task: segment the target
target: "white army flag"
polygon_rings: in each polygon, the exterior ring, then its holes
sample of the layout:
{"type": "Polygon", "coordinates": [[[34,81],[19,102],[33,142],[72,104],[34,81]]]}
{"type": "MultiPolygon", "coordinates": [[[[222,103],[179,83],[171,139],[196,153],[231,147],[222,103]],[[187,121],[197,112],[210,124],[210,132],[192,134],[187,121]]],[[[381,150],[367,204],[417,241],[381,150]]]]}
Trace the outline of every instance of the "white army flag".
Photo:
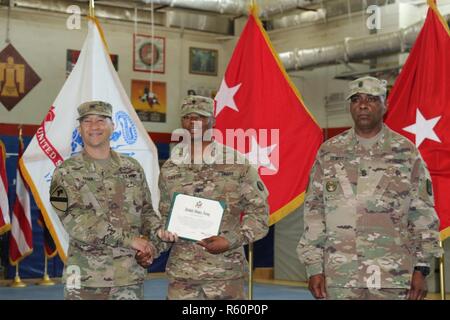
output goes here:
{"type": "Polygon", "coordinates": [[[66,81],[49,111],[26,150],[20,164],[37,203],[42,212],[47,226],[54,240],[61,258],[65,261],[68,248],[68,236],[61,223],[49,200],[49,191],[51,179],[54,170],[61,162],[82,149],[82,140],[77,131],[77,107],[84,102],[94,100],[100,100],[110,103],[113,107],[113,120],[116,126],[111,138],[112,149],[120,153],[126,154],[138,160],[144,169],[149,187],[152,195],[153,208],[158,209],[159,197],[158,182],[159,170],[157,152],[156,148],[136,114],[113,66],[98,22],[94,19],[90,19],[88,34],[83,46],[77,63],[66,81]]]}

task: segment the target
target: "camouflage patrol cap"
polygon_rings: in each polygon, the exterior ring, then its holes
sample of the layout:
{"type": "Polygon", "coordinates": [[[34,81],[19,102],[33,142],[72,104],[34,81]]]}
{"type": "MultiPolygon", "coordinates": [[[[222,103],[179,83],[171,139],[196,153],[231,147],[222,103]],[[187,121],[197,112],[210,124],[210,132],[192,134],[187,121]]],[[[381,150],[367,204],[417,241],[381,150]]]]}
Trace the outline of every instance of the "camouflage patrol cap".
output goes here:
{"type": "Polygon", "coordinates": [[[354,95],[358,93],[363,93],[375,96],[385,96],[387,91],[386,87],[387,81],[368,76],[366,76],[357,79],[349,83],[349,92],[346,98],[347,99],[354,95]]]}
{"type": "Polygon", "coordinates": [[[79,120],[83,117],[90,115],[99,115],[112,118],[112,105],[106,102],[100,101],[89,101],[81,104],[78,108],[78,113],[79,115],[78,120],[79,120]]]}
{"type": "Polygon", "coordinates": [[[208,117],[213,116],[214,112],[214,103],[213,99],[202,96],[190,95],[183,99],[181,106],[181,116],[184,116],[190,113],[195,113],[204,116],[208,117]]]}

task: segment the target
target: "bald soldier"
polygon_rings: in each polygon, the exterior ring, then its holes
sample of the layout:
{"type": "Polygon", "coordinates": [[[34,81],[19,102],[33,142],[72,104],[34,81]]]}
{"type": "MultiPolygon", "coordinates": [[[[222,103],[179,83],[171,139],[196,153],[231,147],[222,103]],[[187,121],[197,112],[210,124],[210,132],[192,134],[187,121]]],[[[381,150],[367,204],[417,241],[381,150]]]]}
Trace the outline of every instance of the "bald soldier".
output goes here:
{"type": "Polygon", "coordinates": [[[244,284],[246,261],[243,245],[263,238],[268,232],[269,210],[267,200],[268,193],[255,168],[250,165],[239,152],[211,140],[208,131],[216,123],[213,114],[214,105],[212,99],[200,96],[189,96],[183,100],[181,107],[182,127],[190,133],[190,141],[177,145],[172,152],[172,156],[162,167],[159,183],[161,195],[160,212],[166,222],[175,192],[191,196],[223,201],[226,206],[222,219],[219,234],[196,242],[180,239],[166,231],[160,231],[159,235],[166,241],[177,240],[172,246],[166,270],[169,280],[168,299],[245,299],[244,284]],[[201,148],[193,147],[196,142],[201,148]],[[241,212],[245,213],[241,221],[241,212]]]}
{"type": "Polygon", "coordinates": [[[426,277],[430,272],[430,263],[433,257],[439,257],[441,253],[438,243],[439,237],[438,229],[439,221],[435,211],[430,175],[419,152],[412,143],[383,124],[383,116],[385,112],[386,81],[370,77],[364,77],[351,82],[349,86],[350,111],[354,122],[354,127],[325,142],[319,150],[311,174],[304,208],[304,232],[299,242],[297,250],[301,262],[305,264],[309,278],[309,288],[316,299],[423,299],[427,294],[426,277]]]}
{"type": "Polygon", "coordinates": [[[143,283],[146,270],[137,264],[135,256],[140,253],[149,265],[157,253],[155,247],[160,242],[156,236],[160,221],[152,209],[150,193],[143,170],[135,159],[112,151],[110,147],[110,137],[114,128],[112,120],[112,106],[108,103],[100,101],[88,101],[78,107],[79,132],[83,140],[84,148],[82,152],[66,160],[54,171],[51,184],[51,201],[62,223],[70,238],[67,258],[63,278],[65,299],[143,299],[143,283]],[[145,239],[150,238],[151,242],[145,239]]]}

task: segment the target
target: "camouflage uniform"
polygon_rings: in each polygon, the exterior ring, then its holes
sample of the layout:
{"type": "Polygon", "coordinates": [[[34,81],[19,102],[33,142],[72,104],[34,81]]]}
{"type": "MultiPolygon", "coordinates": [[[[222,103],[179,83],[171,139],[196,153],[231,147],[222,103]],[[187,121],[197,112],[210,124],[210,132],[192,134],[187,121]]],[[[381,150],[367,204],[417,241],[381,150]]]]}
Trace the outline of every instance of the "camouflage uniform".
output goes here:
{"type": "Polygon", "coordinates": [[[63,278],[65,285],[65,297],[69,299],[92,299],[98,293],[97,298],[143,298],[143,282],[147,271],[136,263],[135,256],[136,252],[130,246],[133,239],[142,235],[149,237],[154,245],[160,246],[155,232],[160,226],[160,220],[152,209],[150,193],[143,169],[135,159],[112,151],[110,161],[103,165],[83,151],[63,162],[53,173],[50,194],[67,200],[67,210],[56,210],[63,225],[70,237],[67,260],[63,278]],[[82,288],[77,288],[77,282],[82,288]],[[71,284],[76,285],[71,290],[71,284]]]}
{"type": "Polygon", "coordinates": [[[438,229],[439,221],[435,211],[430,176],[425,164],[417,149],[410,141],[384,125],[376,141],[370,148],[365,148],[358,139],[353,128],[325,142],[320,148],[310,176],[310,181],[305,201],[304,218],[305,228],[297,249],[300,260],[306,265],[308,276],[324,273],[329,298],[403,298],[409,288],[414,266],[428,266],[433,256],[438,257],[441,252],[438,244],[439,236],[438,229]]]}
{"type": "MultiPolygon", "coordinates": [[[[181,239],[172,246],[170,255],[166,268],[169,281],[168,299],[245,299],[244,288],[244,278],[247,264],[243,248],[243,244],[261,239],[268,233],[268,217],[267,190],[260,179],[256,169],[246,162],[242,155],[232,149],[217,143],[213,142],[211,146],[211,158],[201,164],[190,164],[190,154],[184,154],[186,161],[174,161],[170,159],[162,166],[159,183],[161,195],[160,204],[160,213],[166,222],[174,192],[226,202],[226,204],[219,235],[227,239],[230,245],[229,251],[219,254],[210,254],[202,247],[194,242],[181,239]],[[241,212],[245,213],[241,221],[241,212]],[[244,164],[235,164],[239,161],[244,164]]],[[[192,97],[185,99],[182,108],[182,114],[186,114],[184,108],[188,108],[190,112],[200,113],[202,108],[211,108],[208,114],[212,116],[212,103],[205,106],[202,102],[203,97],[192,97]]],[[[184,146],[180,144],[174,148],[172,155],[178,154],[177,158],[183,158],[184,146]]]]}

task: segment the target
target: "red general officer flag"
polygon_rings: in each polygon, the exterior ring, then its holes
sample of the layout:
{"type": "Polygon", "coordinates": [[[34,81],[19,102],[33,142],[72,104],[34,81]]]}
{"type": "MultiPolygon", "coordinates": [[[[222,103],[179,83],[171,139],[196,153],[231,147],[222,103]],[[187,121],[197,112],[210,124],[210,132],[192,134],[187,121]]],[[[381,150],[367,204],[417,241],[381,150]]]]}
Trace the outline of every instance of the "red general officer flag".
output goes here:
{"type": "Polygon", "coordinates": [[[215,99],[216,128],[222,133],[222,142],[241,152],[254,164],[258,166],[260,175],[269,190],[270,224],[277,222],[302,204],[308,181],[309,173],[322,140],[322,131],[304,104],[299,93],[288,77],[261,23],[253,9],[234,51],[215,99]],[[238,144],[236,136],[245,135],[245,143],[238,144]],[[227,133],[227,129],[241,129],[241,132],[234,130],[235,138],[227,133]]]}
{"type": "Polygon", "coordinates": [[[387,125],[394,130],[410,139],[419,149],[428,167],[432,178],[436,210],[440,218],[441,239],[445,239],[450,236],[450,202],[447,197],[450,192],[450,58],[450,34],[447,24],[439,13],[434,2],[429,0],[429,7],[427,17],[423,27],[398,78],[389,96],[388,114],[386,120],[387,125]]]}

